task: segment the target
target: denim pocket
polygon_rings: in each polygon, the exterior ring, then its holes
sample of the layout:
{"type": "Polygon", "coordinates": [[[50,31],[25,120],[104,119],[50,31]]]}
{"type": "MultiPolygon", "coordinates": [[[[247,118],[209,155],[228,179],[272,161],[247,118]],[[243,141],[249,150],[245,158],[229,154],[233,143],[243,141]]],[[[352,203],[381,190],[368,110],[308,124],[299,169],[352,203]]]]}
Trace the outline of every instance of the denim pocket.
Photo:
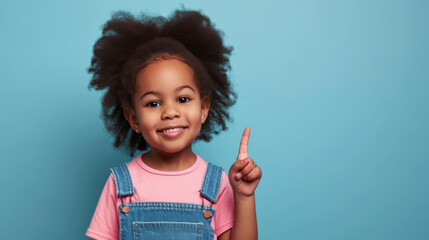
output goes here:
{"type": "Polygon", "coordinates": [[[203,228],[203,223],[176,222],[133,222],[133,232],[134,240],[156,240],[160,239],[167,240],[178,240],[182,239],[191,240],[202,240],[203,228]]]}

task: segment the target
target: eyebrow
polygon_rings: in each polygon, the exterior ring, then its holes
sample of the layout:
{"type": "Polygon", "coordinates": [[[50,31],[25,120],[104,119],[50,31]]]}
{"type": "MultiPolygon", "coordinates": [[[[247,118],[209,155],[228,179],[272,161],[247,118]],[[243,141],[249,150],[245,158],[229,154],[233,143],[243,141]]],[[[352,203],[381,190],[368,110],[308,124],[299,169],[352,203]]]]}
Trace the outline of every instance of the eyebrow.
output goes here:
{"type": "MultiPolygon", "coordinates": [[[[183,89],[187,88],[191,90],[195,93],[196,93],[195,89],[188,85],[184,85],[179,87],[174,91],[177,92],[178,92],[183,89]]],[[[145,92],[140,98],[139,101],[145,97],[146,96],[151,94],[154,95],[159,95],[157,96],[161,95],[157,92],[155,91],[147,91],[149,92],[145,92]]]]}

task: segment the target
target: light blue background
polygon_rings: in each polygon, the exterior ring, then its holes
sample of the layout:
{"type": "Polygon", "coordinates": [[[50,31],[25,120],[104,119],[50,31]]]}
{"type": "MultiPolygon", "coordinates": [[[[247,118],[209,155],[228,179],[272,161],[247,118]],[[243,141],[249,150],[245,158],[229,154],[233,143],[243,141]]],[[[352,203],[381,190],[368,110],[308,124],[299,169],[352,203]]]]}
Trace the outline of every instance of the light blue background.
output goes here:
{"type": "MultiPolygon", "coordinates": [[[[231,77],[240,98],[232,111],[234,119],[228,131],[215,138],[211,143],[198,143],[194,149],[204,158],[228,169],[235,159],[242,131],[247,125],[252,128],[249,153],[263,169],[263,178],[257,190],[257,208],[260,239],[335,239],[429,239],[429,82],[429,1],[357,1],[182,1],[186,8],[203,10],[226,35],[225,42],[234,46],[231,77]]],[[[111,166],[130,160],[127,154],[112,148],[113,138],[106,133],[101,119],[100,92],[88,91],[89,75],[86,71],[89,66],[94,42],[101,36],[101,27],[115,10],[143,11],[166,16],[181,5],[179,1],[36,1],[23,0],[19,1],[2,1],[0,5],[0,103],[1,119],[0,130],[1,190],[0,239],[83,239],[111,166]]]]}

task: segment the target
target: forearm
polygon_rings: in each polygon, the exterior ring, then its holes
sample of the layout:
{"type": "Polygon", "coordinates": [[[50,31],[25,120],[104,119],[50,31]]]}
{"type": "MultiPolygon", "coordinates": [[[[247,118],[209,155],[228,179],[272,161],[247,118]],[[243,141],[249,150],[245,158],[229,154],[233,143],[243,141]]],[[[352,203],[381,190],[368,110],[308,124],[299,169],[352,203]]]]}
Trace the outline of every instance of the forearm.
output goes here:
{"type": "Polygon", "coordinates": [[[256,216],[255,199],[255,195],[243,197],[238,195],[239,194],[234,194],[235,210],[235,218],[234,225],[231,231],[231,239],[234,240],[246,239],[247,240],[254,240],[258,239],[257,222],[256,216]]]}
{"type": "Polygon", "coordinates": [[[237,240],[257,240],[258,236],[255,203],[255,190],[262,176],[262,171],[253,160],[254,159],[248,157],[248,144],[250,132],[250,128],[246,128],[243,133],[242,139],[240,145],[239,153],[235,162],[231,167],[229,171],[229,180],[234,193],[235,215],[234,225],[232,229],[226,233],[222,239],[237,240]]]}

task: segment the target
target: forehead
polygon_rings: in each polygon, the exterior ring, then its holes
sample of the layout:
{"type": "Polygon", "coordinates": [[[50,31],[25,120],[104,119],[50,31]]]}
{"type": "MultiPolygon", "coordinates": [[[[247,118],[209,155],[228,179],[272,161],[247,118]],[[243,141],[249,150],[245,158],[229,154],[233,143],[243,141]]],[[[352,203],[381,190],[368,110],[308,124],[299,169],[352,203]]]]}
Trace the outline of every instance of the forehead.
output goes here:
{"type": "Polygon", "coordinates": [[[194,79],[194,73],[191,67],[187,64],[179,60],[175,59],[164,59],[153,61],[146,66],[137,74],[135,87],[137,93],[147,91],[156,91],[158,92],[172,90],[184,85],[189,85],[197,91],[198,90],[194,79]]]}

